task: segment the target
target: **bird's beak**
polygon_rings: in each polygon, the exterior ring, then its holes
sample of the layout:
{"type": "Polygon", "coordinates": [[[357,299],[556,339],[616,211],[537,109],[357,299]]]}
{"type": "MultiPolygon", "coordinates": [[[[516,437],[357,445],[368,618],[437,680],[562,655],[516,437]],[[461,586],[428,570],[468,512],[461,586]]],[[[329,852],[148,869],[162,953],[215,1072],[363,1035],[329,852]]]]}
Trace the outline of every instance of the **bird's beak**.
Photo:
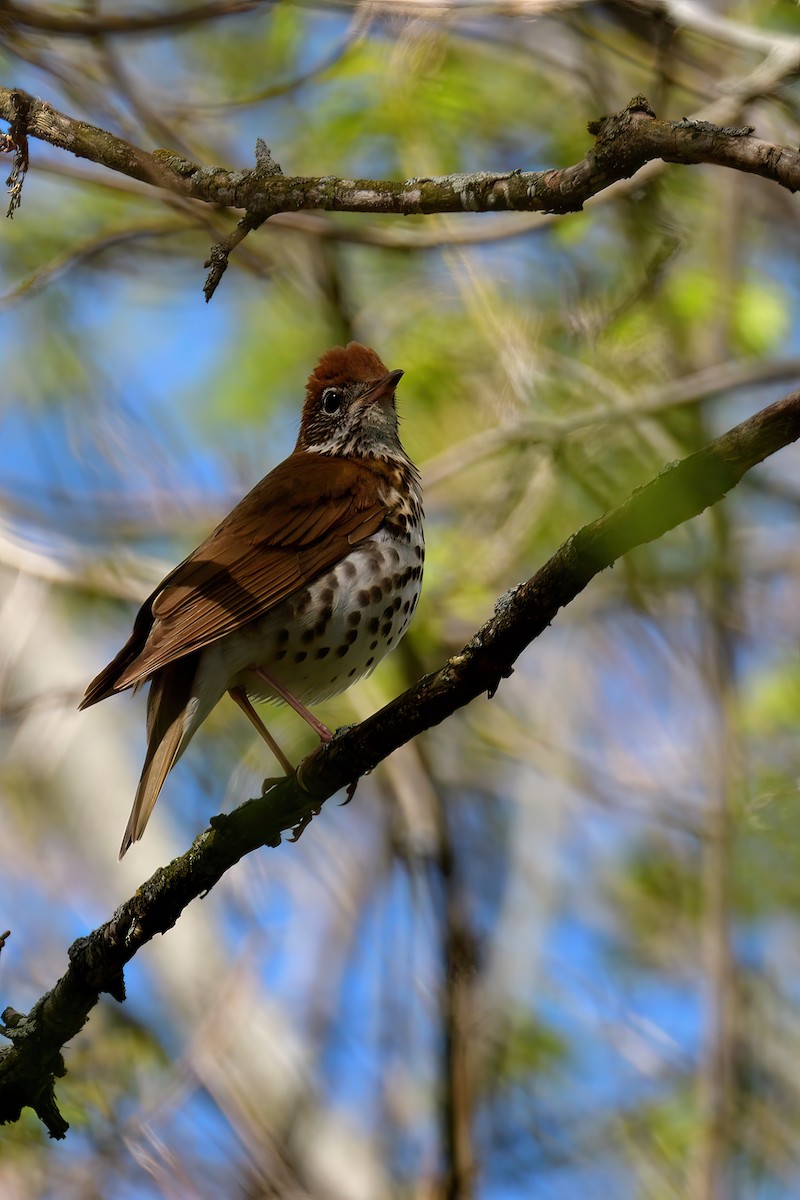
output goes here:
{"type": "Polygon", "coordinates": [[[364,397],[366,403],[371,404],[384,399],[393,397],[397,385],[404,374],[404,370],[394,370],[378,381],[364,397]]]}

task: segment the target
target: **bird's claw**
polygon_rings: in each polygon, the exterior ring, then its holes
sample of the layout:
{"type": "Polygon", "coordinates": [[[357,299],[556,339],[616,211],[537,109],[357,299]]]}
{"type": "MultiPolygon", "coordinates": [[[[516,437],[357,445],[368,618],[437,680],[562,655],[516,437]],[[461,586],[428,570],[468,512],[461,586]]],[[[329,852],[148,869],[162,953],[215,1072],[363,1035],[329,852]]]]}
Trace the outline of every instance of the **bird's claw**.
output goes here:
{"type": "Polygon", "coordinates": [[[292,835],[287,841],[294,843],[298,841],[307,827],[311,822],[314,816],[321,811],[318,806],[304,815],[292,830],[292,835]]]}
{"type": "Polygon", "coordinates": [[[343,807],[349,804],[355,795],[359,780],[356,779],[347,784],[345,800],[340,803],[339,807],[343,807]]]}

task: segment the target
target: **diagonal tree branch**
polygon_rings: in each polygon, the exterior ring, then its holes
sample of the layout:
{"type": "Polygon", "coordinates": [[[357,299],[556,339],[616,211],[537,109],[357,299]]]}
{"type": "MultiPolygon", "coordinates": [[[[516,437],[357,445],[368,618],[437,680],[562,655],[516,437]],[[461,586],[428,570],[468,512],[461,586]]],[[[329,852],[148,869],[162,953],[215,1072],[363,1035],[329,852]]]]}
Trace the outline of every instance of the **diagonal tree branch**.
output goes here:
{"type": "Polygon", "coordinates": [[[541,171],[482,172],[396,181],[282,175],[257,160],[256,168],[233,170],[217,166],[202,166],[162,148],[149,152],[99,128],[66,115],[21,90],[0,88],[0,117],[12,124],[11,147],[20,155],[29,136],[140,181],[207,204],[243,210],[247,214],[244,234],[274,214],[315,210],[404,215],[517,211],[564,214],[581,210],[586,201],[620,180],[633,176],[645,163],[656,160],[684,164],[714,164],[765,177],[792,191],[800,190],[800,151],[754,138],[752,127],[725,127],[703,120],[660,121],[644,97],[636,96],[622,112],[590,123],[589,130],[596,140],[582,161],[568,167],[541,171]]]}
{"type": "Polygon", "coordinates": [[[61,1049],[82,1027],[103,991],[124,1000],[123,968],[148,940],[172,927],[191,900],[204,895],[244,855],[262,846],[279,846],[283,831],[302,828],[334,793],[352,783],[417,734],[441,722],[485,691],[491,698],[524,649],[552,622],[559,609],[570,603],[597,574],[633,548],[653,540],[721,500],[753,466],[800,437],[800,389],[754,415],[691,456],[672,465],[614,509],[576,532],[532,577],[499,599],[493,615],[458,654],[360,725],[343,729],[301,763],[296,773],[260,798],[250,800],[228,815],[215,817],[184,855],[156,872],[105,924],[70,946],[68,970],[25,1016],[7,1008],[3,1014],[4,1034],[13,1044],[0,1052],[0,1122],[17,1121],[23,1106],[32,1106],[53,1137],[62,1138],[68,1129],[55,1104],[54,1081],[66,1072],[61,1049]]]}

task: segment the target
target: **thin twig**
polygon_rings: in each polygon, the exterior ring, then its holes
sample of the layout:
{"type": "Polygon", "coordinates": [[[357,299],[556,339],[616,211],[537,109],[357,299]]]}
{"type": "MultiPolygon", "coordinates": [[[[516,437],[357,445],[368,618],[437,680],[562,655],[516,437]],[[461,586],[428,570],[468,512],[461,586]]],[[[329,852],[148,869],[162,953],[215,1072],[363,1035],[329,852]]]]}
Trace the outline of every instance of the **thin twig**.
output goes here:
{"type": "Polygon", "coordinates": [[[3,8],[3,17],[8,24],[52,34],[81,37],[91,35],[118,34],[140,34],[157,30],[181,28],[219,18],[251,12],[266,5],[266,0],[213,0],[190,7],[147,12],[107,12],[100,14],[61,11],[50,7],[44,8],[6,1],[3,8]]]}

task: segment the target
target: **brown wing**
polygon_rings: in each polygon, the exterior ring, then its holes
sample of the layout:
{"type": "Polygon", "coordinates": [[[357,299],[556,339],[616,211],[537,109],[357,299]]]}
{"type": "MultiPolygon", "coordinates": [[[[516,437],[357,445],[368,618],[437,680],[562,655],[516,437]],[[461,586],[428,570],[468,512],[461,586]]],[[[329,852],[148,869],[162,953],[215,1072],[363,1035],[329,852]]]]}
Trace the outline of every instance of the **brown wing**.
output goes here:
{"type": "Polygon", "coordinates": [[[363,460],[347,460],[304,452],[291,455],[254,488],[192,554],[170,573],[144,604],[135,621],[132,636],[110,665],[90,684],[81,706],[86,707],[112,693],[142,682],[162,667],[199,649],[269,612],[289,595],[340,561],[354,545],[378,530],[388,511],[377,498],[375,470],[363,460]]]}

